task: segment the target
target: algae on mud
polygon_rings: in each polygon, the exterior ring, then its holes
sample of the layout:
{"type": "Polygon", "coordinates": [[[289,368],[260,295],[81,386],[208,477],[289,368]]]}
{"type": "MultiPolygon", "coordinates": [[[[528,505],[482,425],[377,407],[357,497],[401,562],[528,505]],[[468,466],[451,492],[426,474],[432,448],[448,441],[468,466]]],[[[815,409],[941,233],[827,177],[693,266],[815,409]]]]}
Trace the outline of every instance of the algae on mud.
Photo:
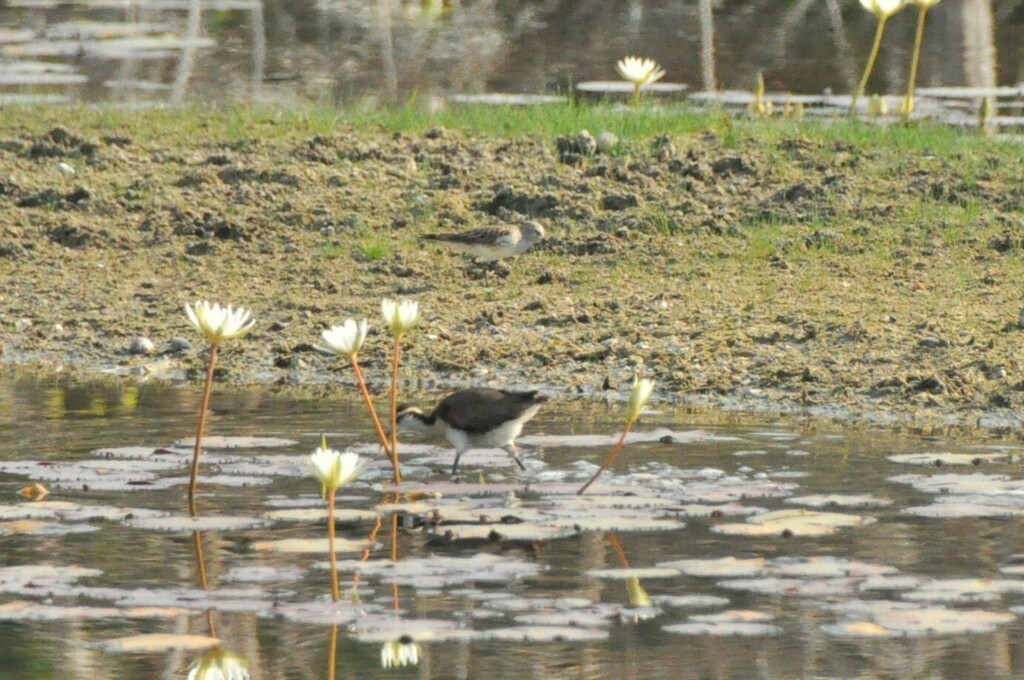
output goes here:
{"type": "MultiPolygon", "coordinates": [[[[1024,163],[1019,144],[927,123],[886,127],[847,121],[736,120],[686,109],[553,106],[525,108],[459,107],[432,115],[411,108],[391,111],[261,110],[117,112],[108,110],[10,109],[0,124],[0,258],[7,283],[0,297],[3,361],[34,367],[173,376],[183,369],[196,379],[203,363],[185,341],[184,303],[204,298],[253,308],[258,326],[224,354],[220,379],[244,384],[309,385],[352,381],[343,365],[313,349],[321,330],[349,317],[373,319],[381,296],[415,297],[424,312],[420,328],[410,336],[404,375],[429,385],[541,385],[564,394],[627,393],[636,368],[659,383],[655,398],[763,410],[874,418],[891,422],[1017,425],[1024,394],[1018,356],[1024,228],[1024,163]],[[487,273],[465,258],[422,245],[419,236],[521,218],[537,219],[547,228],[548,240],[512,261],[506,279],[487,273]],[[139,335],[153,339],[157,354],[133,354],[128,350],[139,335]],[[604,131],[618,139],[598,152],[588,142],[604,131]],[[60,161],[77,169],[73,178],[55,169],[60,161]]],[[[378,388],[386,382],[386,339],[377,326],[360,355],[378,388]]]]}

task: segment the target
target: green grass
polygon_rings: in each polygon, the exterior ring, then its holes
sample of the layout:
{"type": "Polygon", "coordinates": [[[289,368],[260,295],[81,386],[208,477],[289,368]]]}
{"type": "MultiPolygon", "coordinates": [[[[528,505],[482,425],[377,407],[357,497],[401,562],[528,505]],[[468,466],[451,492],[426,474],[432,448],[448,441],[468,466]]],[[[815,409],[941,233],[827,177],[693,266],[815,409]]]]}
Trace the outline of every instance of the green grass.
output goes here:
{"type": "Polygon", "coordinates": [[[767,146],[800,136],[825,145],[847,144],[862,148],[879,148],[924,152],[944,157],[956,157],[979,169],[986,154],[1011,156],[1020,147],[973,131],[930,122],[880,125],[841,117],[822,119],[754,118],[680,104],[663,106],[615,107],[603,104],[561,104],[525,107],[473,105],[454,105],[434,114],[412,100],[408,105],[383,109],[356,106],[342,109],[317,105],[286,109],[235,107],[219,109],[189,108],[140,112],[112,109],[61,109],[42,107],[25,111],[25,115],[8,117],[2,128],[44,131],[59,124],[72,129],[104,128],[124,131],[144,140],[165,137],[170,130],[179,137],[216,141],[240,150],[266,140],[304,138],[348,132],[399,132],[417,135],[437,126],[469,134],[546,138],[577,133],[585,128],[595,135],[606,130],[624,140],[649,140],[660,135],[683,136],[705,131],[717,135],[726,148],[736,147],[751,138],[767,146]]]}

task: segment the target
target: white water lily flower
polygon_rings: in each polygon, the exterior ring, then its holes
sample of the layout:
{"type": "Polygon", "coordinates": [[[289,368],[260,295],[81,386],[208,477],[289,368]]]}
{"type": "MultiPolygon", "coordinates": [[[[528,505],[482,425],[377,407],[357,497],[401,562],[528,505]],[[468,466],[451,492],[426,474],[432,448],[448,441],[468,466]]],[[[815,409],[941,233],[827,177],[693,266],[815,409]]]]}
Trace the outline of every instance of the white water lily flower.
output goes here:
{"type": "Polygon", "coordinates": [[[418,315],[418,303],[411,300],[398,301],[388,298],[382,300],[381,306],[382,316],[396,338],[401,336],[415,325],[418,315]]]}
{"type": "Polygon", "coordinates": [[[341,486],[355,479],[362,470],[357,453],[349,452],[341,453],[333,449],[322,447],[318,447],[309,457],[307,462],[314,475],[321,482],[325,496],[330,492],[334,492],[341,486]]]}
{"type": "Polygon", "coordinates": [[[654,387],[653,381],[636,377],[627,408],[627,420],[630,422],[634,421],[640,414],[650,397],[654,387]]]}
{"type": "Polygon", "coordinates": [[[622,78],[633,83],[637,88],[654,82],[662,78],[667,73],[652,59],[629,56],[617,61],[617,70],[622,78]]]}
{"type": "Polygon", "coordinates": [[[908,0],[920,8],[928,9],[937,4],[941,0],[908,0]]]}
{"type": "Polygon", "coordinates": [[[250,676],[248,670],[246,661],[240,657],[219,647],[215,647],[200,659],[192,664],[187,675],[187,680],[248,680],[250,676]]]}
{"type": "Polygon", "coordinates": [[[366,320],[357,322],[353,319],[347,319],[343,324],[334,326],[322,332],[322,336],[326,344],[317,348],[350,358],[354,358],[360,349],[367,335],[369,328],[366,320]]]}
{"type": "Polygon", "coordinates": [[[877,18],[887,18],[893,15],[901,9],[907,0],[860,0],[860,4],[866,9],[874,14],[877,18]]]}
{"type": "Polygon", "coordinates": [[[402,636],[398,641],[390,641],[384,644],[381,649],[381,664],[383,668],[387,668],[410,665],[417,665],[419,660],[420,645],[408,636],[402,636]]]}
{"type": "Polygon", "coordinates": [[[249,311],[241,307],[235,309],[230,305],[223,307],[216,303],[211,304],[206,301],[197,301],[194,306],[186,304],[185,310],[190,322],[205,338],[212,345],[217,345],[224,340],[241,336],[250,331],[255,322],[249,311]]]}

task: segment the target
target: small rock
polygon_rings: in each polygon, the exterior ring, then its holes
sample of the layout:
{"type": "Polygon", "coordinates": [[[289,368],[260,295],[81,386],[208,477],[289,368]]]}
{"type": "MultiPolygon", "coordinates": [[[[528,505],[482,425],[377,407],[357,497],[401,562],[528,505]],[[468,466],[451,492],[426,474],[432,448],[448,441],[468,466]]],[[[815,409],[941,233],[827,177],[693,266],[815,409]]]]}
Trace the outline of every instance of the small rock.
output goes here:
{"type": "Polygon", "coordinates": [[[176,353],[183,353],[191,351],[193,347],[192,343],[187,339],[179,336],[176,336],[169,339],[168,344],[168,351],[176,353]]]}
{"type": "Polygon", "coordinates": [[[596,137],[596,148],[598,152],[606,153],[618,145],[619,141],[618,137],[609,131],[603,131],[596,137]]]}
{"type": "Polygon", "coordinates": [[[17,332],[21,332],[31,327],[32,325],[32,320],[25,318],[20,318],[15,321],[14,325],[17,332]]]}
{"type": "Polygon", "coordinates": [[[57,170],[62,174],[66,176],[72,176],[76,174],[75,169],[70,165],[64,162],[59,162],[56,166],[57,170]]]}
{"type": "Polygon", "coordinates": [[[129,347],[129,353],[135,355],[151,354],[155,349],[154,343],[149,338],[142,336],[134,338],[129,347]]]}
{"type": "Polygon", "coordinates": [[[1007,371],[1003,365],[994,365],[989,368],[986,375],[989,380],[997,380],[1005,378],[1007,375],[1007,371]]]}
{"type": "Polygon", "coordinates": [[[924,348],[943,348],[949,346],[949,342],[943,339],[932,337],[925,337],[918,342],[918,346],[924,348]]]}

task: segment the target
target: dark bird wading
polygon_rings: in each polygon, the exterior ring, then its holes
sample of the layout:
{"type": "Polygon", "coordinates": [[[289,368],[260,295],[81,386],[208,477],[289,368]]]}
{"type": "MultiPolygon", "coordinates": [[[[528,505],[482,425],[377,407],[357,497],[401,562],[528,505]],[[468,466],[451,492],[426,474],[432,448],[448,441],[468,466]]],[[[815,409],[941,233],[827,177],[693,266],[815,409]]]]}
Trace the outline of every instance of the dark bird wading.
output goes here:
{"type": "Polygon", "coordinates": [[[457,451],[451,473],[456,474],[461,456],[467,451],[477,448],[500,448],[509,453],[521,469],[526,470],[514,442],[526,422],[533,418],[547,398],[536,391],[520,392],[488,388],[468,388],[453,393],[445,397],[429,415],[414,406],[403,406],[399,408],[398,421],[400,427],[428,433],[440,428],[457,451]]]}

